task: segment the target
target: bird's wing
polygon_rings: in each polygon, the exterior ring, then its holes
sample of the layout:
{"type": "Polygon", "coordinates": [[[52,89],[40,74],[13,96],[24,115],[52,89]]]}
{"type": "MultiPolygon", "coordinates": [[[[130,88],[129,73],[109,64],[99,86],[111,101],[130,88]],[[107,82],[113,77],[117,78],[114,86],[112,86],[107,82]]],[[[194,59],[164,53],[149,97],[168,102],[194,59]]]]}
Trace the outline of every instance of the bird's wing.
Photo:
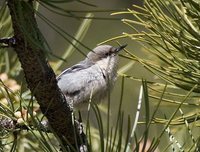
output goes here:
{"type": "Polygon", "coordinates": [[[92,63],[88,62],[87,63],[86,65],[85,62],[87,61],[83,60],[85,61],[82,61],[79,63],[75,65],[74,65],[71,67],[65,70],[60,74],[57,76],[57,80],[58,80],[64,75],[68,73],[72,73],[85,69],[90,67],[91,65],[92,67],[92,63]]]}
{"type": "Polygon", "coordinates": [[[84,64],[80,63],[76,65],[75,65],[70,68],[69,68],[64,71],[57,77],[58,83],[59,88],[60,88],[63,93],[69,95],[73,95],[80,92],[81,91],[86,91],[90,85],[93,85],[93,83],[98,83],[99,76],[99,72],[95,70],[97,68],[93,68],[93,66],[89,64],[84,64]]]}

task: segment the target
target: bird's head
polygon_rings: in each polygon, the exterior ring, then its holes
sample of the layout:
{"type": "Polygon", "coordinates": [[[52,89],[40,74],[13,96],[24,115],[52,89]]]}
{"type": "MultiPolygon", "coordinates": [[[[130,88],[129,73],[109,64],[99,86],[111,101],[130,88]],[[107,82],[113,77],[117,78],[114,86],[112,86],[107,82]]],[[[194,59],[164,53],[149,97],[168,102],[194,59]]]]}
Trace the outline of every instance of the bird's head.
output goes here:
{"type": "Polygon", "coordinates": [[[119,47],[116,47],[118,48],[108,45],[101,45],[99,46],[98,46],[88,53],[87,57],[90,61],[94,62],[94,63],[104,59],[107,58],[109,58],[117,56],[119,51],[123,50],[127,45],[123,45],[119,47]]]}

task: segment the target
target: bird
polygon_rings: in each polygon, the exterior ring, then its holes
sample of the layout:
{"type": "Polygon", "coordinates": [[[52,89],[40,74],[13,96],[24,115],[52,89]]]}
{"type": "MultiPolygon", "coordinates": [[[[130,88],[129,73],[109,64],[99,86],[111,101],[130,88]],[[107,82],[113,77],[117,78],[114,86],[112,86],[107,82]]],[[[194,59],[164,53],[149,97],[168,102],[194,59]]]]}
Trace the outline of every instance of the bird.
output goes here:
{"type": "Polygon", "coordinates": [[[90,98],[97,103],[98,103],[105,98],[113,87],[115,82],[117,78],[118,56],[119,51],[123,50],[127,45],[122,45],[118,47],[114,47],[110,45],[99,45],[87,54],[85,59],[61,72],[61,74],[57,76],[58,86],[65,97],[67,102],[72,109],[76,108],[80,109],[89,103],[90,98]]]}

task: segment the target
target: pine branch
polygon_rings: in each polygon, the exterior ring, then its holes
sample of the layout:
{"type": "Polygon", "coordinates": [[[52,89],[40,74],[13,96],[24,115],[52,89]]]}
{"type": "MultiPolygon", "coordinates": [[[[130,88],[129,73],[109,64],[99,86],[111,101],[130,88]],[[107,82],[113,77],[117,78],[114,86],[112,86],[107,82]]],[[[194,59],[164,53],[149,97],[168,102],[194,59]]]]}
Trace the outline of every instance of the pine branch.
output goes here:
{"type": "Polygon", "coordinates": [[[34,15],[33,2],[30,0],[28,2],[15,0],[8,0],[7,4],[9,8],[12,21],[13,25],[14,35],[16,42],[14,49],[17,54],[24,72],[28,87],[38,102],[43,113],[47,118],[51,127],[56,134],[61,140],[66,149],[69,148],[68,142],[73,146],[77,145],[75,138],[74,132],[74,128],[71,117],[72,112],[67,103],[63,95],[57,85],[57,82],[55,74],[52,69],[49,65],[45,57],[45,53],[43,47],[43,42],[40,36],[40,32],[38,28],[36,20],[34,15]]]}

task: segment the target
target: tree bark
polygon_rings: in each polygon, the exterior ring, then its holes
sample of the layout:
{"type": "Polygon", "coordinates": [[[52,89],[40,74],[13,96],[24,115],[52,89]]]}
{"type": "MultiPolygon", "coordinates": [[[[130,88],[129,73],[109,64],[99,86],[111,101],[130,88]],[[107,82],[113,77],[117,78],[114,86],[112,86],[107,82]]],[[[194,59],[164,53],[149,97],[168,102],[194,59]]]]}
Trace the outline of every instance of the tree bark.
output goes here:
{"type": "Polygon", "coordinates": [[[46,58],[42,39],[37,24],[35,17],[35,13],[33,7],[33,0],[26,1],[18,0],[8,0],[7,3],[10,13],[12,21],[14,33],[14,37],[16,40],[16,44],[14,45],[14,49],[17,54],[24,72],[28,87],[38,102],[43,113],[47,118],[51,127],[64,144],[62,145],[66,145],[67,141],[74,146],[75,144],[74,131],[71,116],[71,111],[65,99],[58,86],[57,87],[57,82],[55,74],[52,69],[49,65],[46,58]]]}

